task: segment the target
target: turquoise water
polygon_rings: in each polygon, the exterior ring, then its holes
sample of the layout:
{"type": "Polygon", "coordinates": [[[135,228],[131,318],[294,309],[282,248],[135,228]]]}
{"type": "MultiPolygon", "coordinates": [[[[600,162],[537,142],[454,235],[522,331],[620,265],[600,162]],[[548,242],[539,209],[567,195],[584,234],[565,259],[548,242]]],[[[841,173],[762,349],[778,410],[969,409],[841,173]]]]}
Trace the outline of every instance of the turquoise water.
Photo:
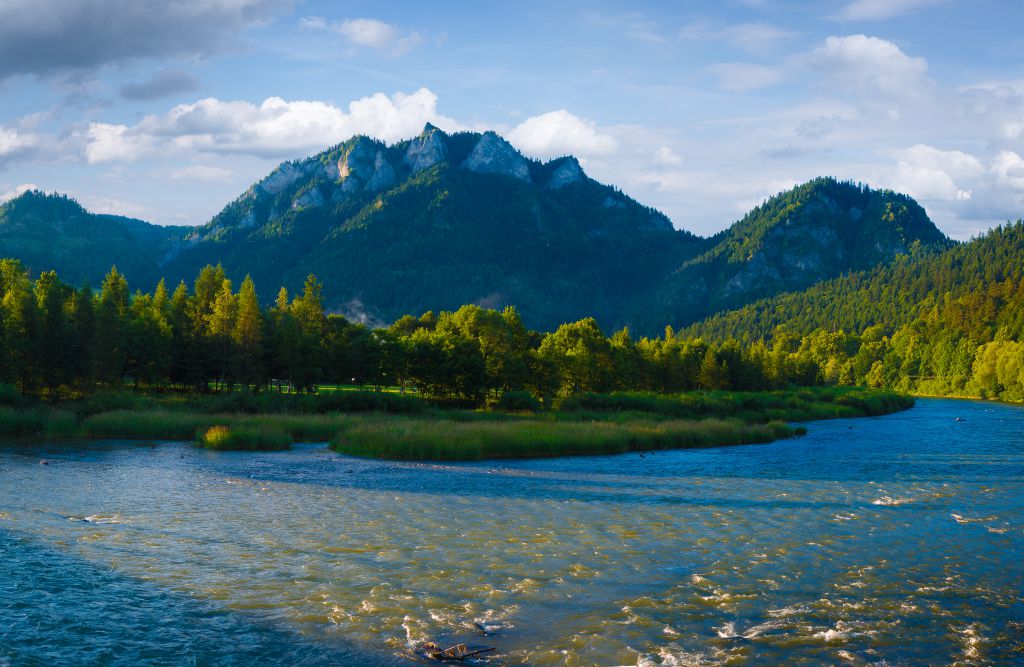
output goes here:
{"type": "Polygon", "coordinates": [[[184,443],[44,442],[0,444],[0,665],[180,664],[410,665],[403,652],[423,639],[497,646],[486,665],[875,664],[1024,664],[1024,409],[1007,405],[924,399],[911,411],[880,418],[811,423],[806,438],[764,445],[615,456],[447,465],[385,463],[346,458],[312,445],[281,453],[209,453],[184,443]]]}

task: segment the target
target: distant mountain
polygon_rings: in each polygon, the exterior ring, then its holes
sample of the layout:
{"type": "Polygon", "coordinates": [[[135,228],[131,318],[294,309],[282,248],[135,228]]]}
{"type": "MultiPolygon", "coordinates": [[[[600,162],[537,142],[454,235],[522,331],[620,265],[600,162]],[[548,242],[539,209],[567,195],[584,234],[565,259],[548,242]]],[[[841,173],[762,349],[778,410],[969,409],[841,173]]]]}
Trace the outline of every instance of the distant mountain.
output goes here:
{"type": "MultiPolygon", "coordinates": [[[[681,264],[653,294],[642,310],[657,315],[671,314],[673,323],[686,324],[723,310],[732,309],[773,294],[798,290],[846,273],[868,269],[926,248],[948,248],[952,243],[931,221],[923,209],[909,196],[827,178],[818,178],[772,197],[730,227],[708,240],[709,250],[681,264]]],[[[648,328],[658,322],[648,321],[648,328]]]]}
{"type": "Polygon", "coordinates": [[[727,230],[707,240],[674,228],[666,216],[587,176],[571,155],[546,162],[527,159],[494,132],[447,134],[429,124],[418,137],[391,145],[359,136],[304,160],[285,162],[199,228],[161,228],[125,218],[93,216],[68,199],[31,193],[0,206],[0,219],[19,223],[0,226],[0,255],[22,258],[35,270],[53,267],[69,280],[98,282],[114,262],[134,284],[148,288],[157,275],[190,282],[203,265],[221,263],[234,279],[251,273],[264,300],[270,302],[281,284],[296,291],[310,272],[322,279],[326,307],[357,320],[386,323],[404,314],[453,309],[470,302],[491,307],[517,305],[528,325],[542,330],[593,314],[606,329],[626,325],[641,333],[658,333],[667,324],[683,327],[712,313],[890,261],[901,255],[950,245],[912,198],[823,177],[771,198],[727,230]]]}
{"type": "Polygon", "coordinates": [[[0,257],[19,258],[33,274],[56,268],[62,279],[74,285],[89,283],[96,288],[113,265],[132,278],[134,286],[150,290],[163,274],[162,261],[166,254],[190,228],[158,226],[127,217],[89,213],[76,202],[66,196],[45,194],[38,191],[28,191],[0,206],[0,257]]]}

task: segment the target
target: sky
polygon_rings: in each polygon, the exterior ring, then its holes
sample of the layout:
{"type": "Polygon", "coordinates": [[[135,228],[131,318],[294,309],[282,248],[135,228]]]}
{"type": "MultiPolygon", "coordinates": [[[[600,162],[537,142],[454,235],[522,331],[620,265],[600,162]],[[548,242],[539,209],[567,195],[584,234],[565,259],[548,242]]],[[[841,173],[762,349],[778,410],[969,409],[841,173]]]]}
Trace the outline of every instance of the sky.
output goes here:
{"type": "Polygon", "coordinates": [[[841,0],[834,2],[751,0],[628,2],[521,0],[516,2],[247,0],[0,0],[0,202],[30,187],[70,194],[92,211],[133,216],[160,224],[202,224],[284,160],[306,157],[359,133],[394,142],[417,135],[428,121],[448,131],[494,129],[531,158],[576,154],[588,174],[667,214],[676,226],[705,236],[723,229],[770,195],[824,174],[908,193],[920,201],[941,230],[963,240],[1024,213],[1024,0],[841,0]]]}

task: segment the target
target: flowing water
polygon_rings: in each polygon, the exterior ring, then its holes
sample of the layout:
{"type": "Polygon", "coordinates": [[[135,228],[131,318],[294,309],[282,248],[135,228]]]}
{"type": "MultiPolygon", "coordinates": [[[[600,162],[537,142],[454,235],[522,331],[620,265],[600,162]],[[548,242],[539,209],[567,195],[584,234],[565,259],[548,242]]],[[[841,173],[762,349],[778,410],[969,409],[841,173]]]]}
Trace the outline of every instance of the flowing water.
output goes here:
{"type": "Polygon", "coordinates": [[[379,462],[346,458],[310,444],[284,453],[209,453],[185,443],[41,442],[0,444],[0,664],[206,664],[371,665],[410,664],[402,651],[426,639],[495,646],[485,663],[495,665],[875,664],[1024,664],[1024,408],[984,403],[924,399],[911,411],[880,418],[811,423],[805,438],[763,445],[614,456],[441,465],[379,462]]]}

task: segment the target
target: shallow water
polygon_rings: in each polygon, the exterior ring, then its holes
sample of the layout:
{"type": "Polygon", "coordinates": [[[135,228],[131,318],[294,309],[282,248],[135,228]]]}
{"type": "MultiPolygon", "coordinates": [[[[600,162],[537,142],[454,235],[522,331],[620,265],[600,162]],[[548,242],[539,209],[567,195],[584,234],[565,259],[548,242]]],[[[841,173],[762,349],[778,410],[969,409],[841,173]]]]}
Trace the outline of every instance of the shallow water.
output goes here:
{"type": "Polygon", "coordinates": [[[811,423],[806,438],[764,445],[600,457],[445,465],[383,463],[346,458],[312,445],[281,453],[210,453],[182,443],[8,443],[0,446],[0,664],[210,664],[373,665],[410,664],[401,652],[423,639],[497,646],[487,665],[873,664],[1024,664],[1024,408],[984,403],[924,399],[912,411],[880,418],[811,423]]]}

